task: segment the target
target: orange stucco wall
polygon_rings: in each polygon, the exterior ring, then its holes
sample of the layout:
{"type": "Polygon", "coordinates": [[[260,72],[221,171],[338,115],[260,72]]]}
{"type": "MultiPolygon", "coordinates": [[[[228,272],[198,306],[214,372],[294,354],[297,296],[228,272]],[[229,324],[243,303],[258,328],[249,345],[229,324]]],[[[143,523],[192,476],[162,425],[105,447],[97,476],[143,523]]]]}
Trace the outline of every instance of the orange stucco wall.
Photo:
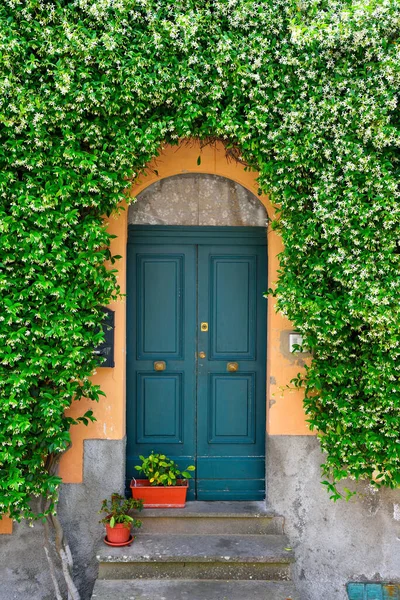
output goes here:
{"type": "Polygon", "coordinates": [[[1,520],[0,521],[0,534],[12,534],[13,528],[13,521],[7,516],[3,515],[1,520]]]}
{"type": "MultiPolygon", "coordinates": [[[[115,368],[99,368],[93,379],[107,395],[98,404],[82,401],[75,403],[70,410],[71,416],[80,415],[90,407],[98,420],[87,427],[81,425],[72,427],[72,447],[61,460],[60,473],[65,483],[77,483],[82,481],[83,439],[122,439],[125,434],[125,299],[109,305],[115,312],[115,368]]],[[[272,435],[309,435],[302,404],[302,393],[285,388],[299,371],[302,365],[295,356],[288,353],[286,332],[293,331],[293,327],[287,319],[275,313],[272,300],[270,299],[268,319],[267,372],[267,430],[272,435]]],[[[219,144],[202,148],[195,142],[191,144],[183,144],[177,147],[165,146],[144,174],[140,176],[130,190],[130,195],[134,197],[155,181],[174,175],[191,172],[214,174],[229,178],[239,183],[257,195],[256,173],[244,170],[243,166],[232,160],[227,161],[224,146],[219,144]],[[196,163],[201,155],[201,164],[196,163]]],[[[125,290],[126,262],[127,210],[122,210],[119,214],[108,219],[110,232],[117,235],[111,246],[112,252],[123,257],[118,263],[119,281],[123,294],[125,290]]],[[[278,264],[277,255],[282,248],[281,241],[276,232],[268,230],[269,286],[276,280],[278,264]]],[[[267,196],[261,196],[260,201],[266,206],[269,216],[273,216],[273,210],[267,196]]]]}

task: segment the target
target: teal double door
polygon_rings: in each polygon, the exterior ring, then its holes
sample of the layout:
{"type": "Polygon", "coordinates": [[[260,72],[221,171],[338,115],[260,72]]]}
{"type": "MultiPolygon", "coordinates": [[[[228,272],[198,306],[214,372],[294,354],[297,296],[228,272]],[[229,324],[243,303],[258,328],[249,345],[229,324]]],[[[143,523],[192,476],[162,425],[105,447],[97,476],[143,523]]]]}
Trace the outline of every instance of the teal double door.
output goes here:
{"type": "Polygon", "coordinates": [[[262,296],[267,287],[266,234],[264,227],[228,227],[130,226],[128,240],[127,307],[127,479],[138,474],[133,467],[140,463],[139,456],[153,451],[165,453],[183,467],[193,463],[197,468],[190,483],[189,499],[208,500],[256,500],[265,498],[265,429],[266,301],[262,296]]]}

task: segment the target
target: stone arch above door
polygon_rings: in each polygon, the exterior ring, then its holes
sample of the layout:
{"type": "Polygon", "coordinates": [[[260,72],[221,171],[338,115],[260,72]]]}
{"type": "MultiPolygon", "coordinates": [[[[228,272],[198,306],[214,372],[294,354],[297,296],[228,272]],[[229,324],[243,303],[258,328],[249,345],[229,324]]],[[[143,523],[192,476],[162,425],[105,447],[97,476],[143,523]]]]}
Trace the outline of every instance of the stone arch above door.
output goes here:
{"type": "Polygon", "coordinates": [[[136,202],[129,207],[128,220],[129,224],[202,226],[260,226],[267,227],[268,221],[268,215],[265,207],[255,195],[238,183],[228,178],[212,174],[198,173],[189,173],[176,175],[162,179],[145,188],[138,196],[136,202]]]}

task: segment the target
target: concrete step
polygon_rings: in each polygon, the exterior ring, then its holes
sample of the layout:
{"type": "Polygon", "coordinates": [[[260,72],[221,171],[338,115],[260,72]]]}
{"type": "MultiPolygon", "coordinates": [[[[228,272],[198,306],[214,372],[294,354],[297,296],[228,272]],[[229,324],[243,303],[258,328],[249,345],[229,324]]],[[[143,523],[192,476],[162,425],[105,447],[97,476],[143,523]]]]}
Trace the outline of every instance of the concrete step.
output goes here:
{"type": "Polygon", "coordinates": [[[283,533],[284,519],[267,509],[264,502],[202,502],[197,501],[188,503],[184,509],[144,509],[139,516],[143,523],[142,529],[143,533],[196,534],[279,534],[283,533]]]}
{"type": "Polygon", "coordinates": [[[280,582],[248,581],[218,581],[196,580],[134,580],[105,581],[97,580],[93,591],[92,600],[220,600],[300,600],[291,583],[280,582]]]}
{"type": "Polygon", "coordinates": [[[290,580],[290,565],[294,560],[293,553],[285,536],[281,535],[189,535],[149,534],[139,533],[132,545],[120,548],[113,548],[102,545],[97,557],[99,564],[99,579],[168,578],[176,579],[241,580],[251,579],[258,580],[290,580]]]}

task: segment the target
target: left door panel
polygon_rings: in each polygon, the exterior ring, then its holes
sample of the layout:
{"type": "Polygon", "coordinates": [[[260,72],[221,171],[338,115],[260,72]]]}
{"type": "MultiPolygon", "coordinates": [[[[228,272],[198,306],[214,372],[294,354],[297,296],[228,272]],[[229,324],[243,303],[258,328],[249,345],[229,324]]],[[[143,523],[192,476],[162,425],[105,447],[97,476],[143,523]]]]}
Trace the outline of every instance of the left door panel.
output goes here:
{"type": "MultiPolygon", "coordinates": [[[[134,466],[140,463],[139,454],[148,454],[153,450],[166,454],[184,468],[195,461],[195,445],[196,335],[196,246],[154,245],[128,243],[127,314],[127,479],[138,474],[134,466]]],[[[193,491],[189,490],[189,498],[193,497],[193,491]]]]}

